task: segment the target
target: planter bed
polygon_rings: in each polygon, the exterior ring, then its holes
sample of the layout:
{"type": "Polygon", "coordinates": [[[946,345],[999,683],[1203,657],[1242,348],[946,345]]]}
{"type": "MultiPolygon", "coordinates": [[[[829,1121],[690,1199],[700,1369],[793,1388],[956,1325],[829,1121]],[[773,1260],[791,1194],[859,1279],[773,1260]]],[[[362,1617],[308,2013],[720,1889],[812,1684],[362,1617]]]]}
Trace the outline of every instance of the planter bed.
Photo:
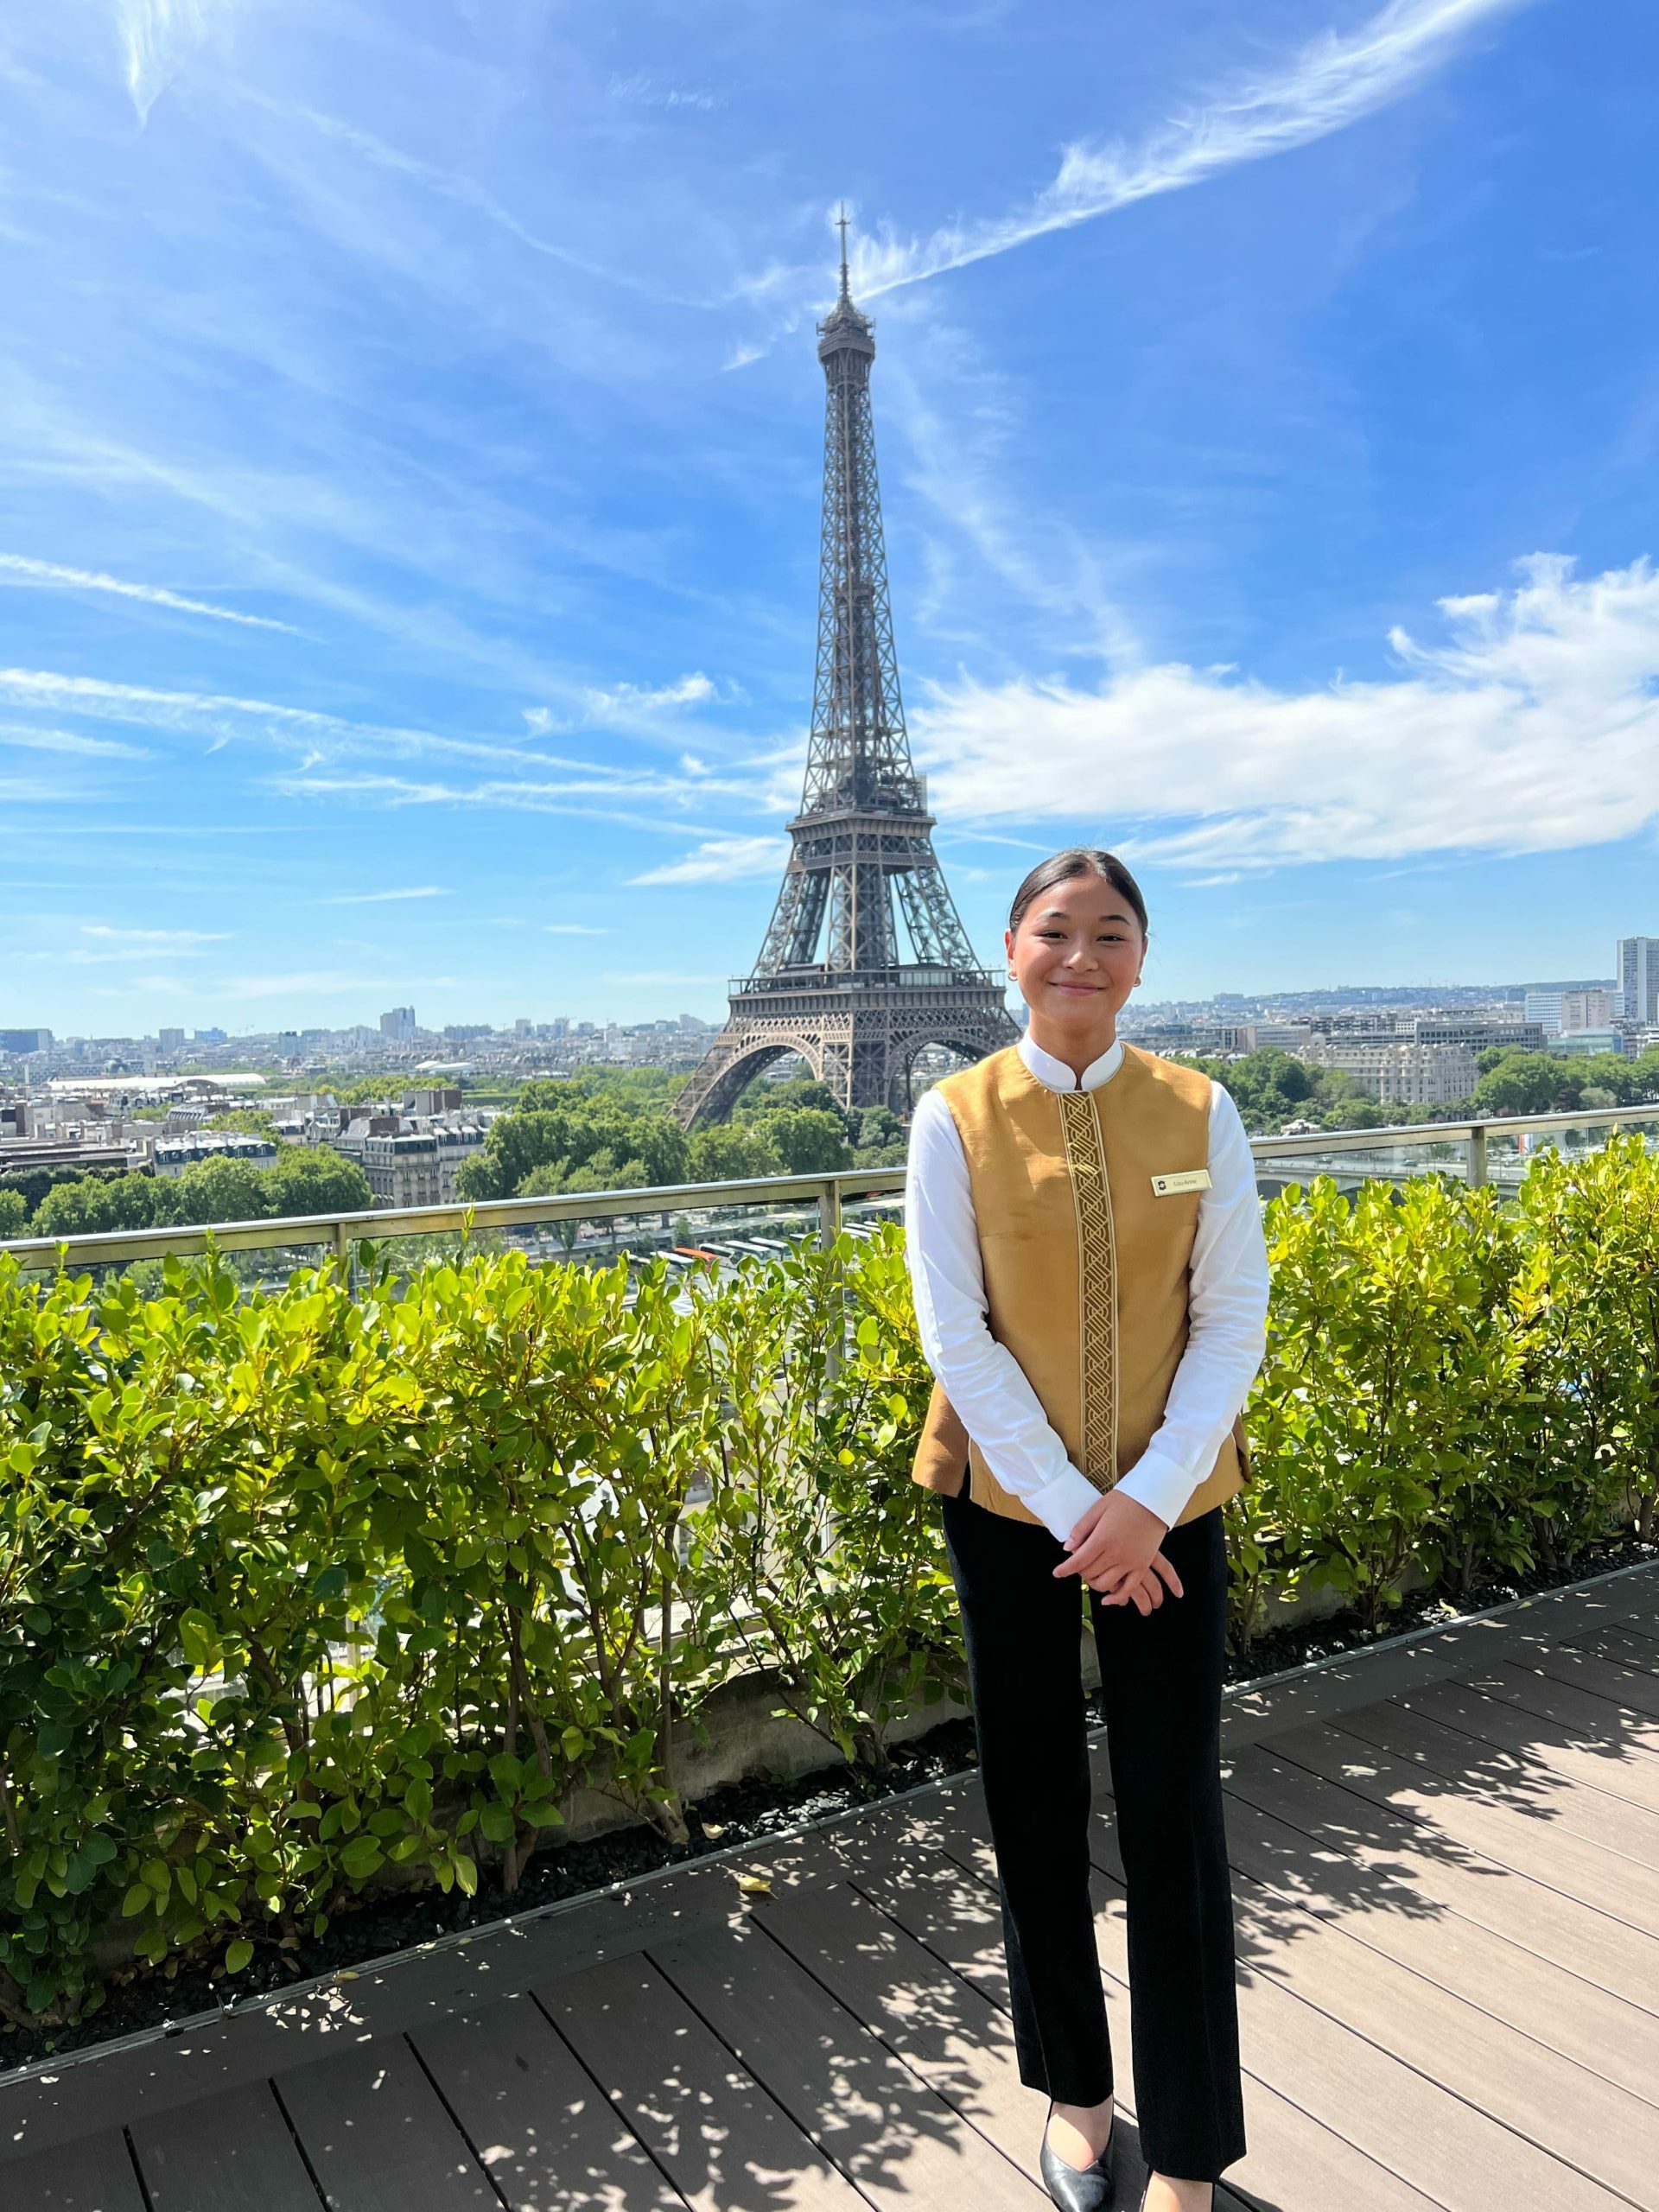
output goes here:
{"type": "MultiPolygon", "coordinates": [[[[7,2024],[0,2032],[1,2079],[48,2059],[221,2011],[410,1948],[434,1938],[518,1916],[877,1803],[974,1766],[976,1756],[972,1719],[959,1714],[893,1745],[885,1777],[836,1761],[785,1781],[759,1773],[714,1790],[684,1808],[692,1840],[677,1847],[637,1821],[544,1849],[526,1863],[512,1896],[505,1896],[495,1866],[481,1865],[476,1896],[425,1888],[366,1895],[337,1911],[324,1937],[260,1942],[252,1963],[229,1985],[208,1961],[174,1960],[109,1985],[103,2007],[82,2022],[44,2030],[7,2024]]],[[[1420,1592],[1405,1597],[1384,1629],[1368,1630],[1350,1613],[1296,1621],[1257,1637],[1247,1656],[1230,1655],[1226,1678],[1232,1690],[1263,1686],[1287,1672],[1444,1628],[1510,1604],[1659,1559],[1659,1545],[1625,1537],[1594,1549],[1567,1572],[1534,1573],[1483,1586],[1456,1602],[1420,1592]]],[[[1096,1688],[1086,1695],[1090,1727],[1104,1719],[1101,1695],[1096,1688]]]]}

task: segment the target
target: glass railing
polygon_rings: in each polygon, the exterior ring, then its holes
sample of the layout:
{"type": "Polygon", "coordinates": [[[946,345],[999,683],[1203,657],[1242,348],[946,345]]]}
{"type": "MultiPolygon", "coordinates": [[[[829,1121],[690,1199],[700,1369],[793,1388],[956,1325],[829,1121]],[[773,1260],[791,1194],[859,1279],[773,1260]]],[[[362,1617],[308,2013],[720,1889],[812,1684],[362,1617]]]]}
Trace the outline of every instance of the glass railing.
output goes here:
{"type": "MultiPolygon", "coordinates": [[[[642,1261],[666,1253],[673,1265],[738,1265],[745,1256],[780,1251],[804,1234],[830,1243],[842,1229],[902,1216],[903,1168],[887,1167],[606,1192],[594,1192],[238,1223],[13,1240],[0,1246],[26,1269],[118,1270],[218,1249],[245,1282],[279,1286],[289,1270],[333,1252],[349,1262],[365,1241],[410,1266],[486,1249],[521,1248],[537,1259],[613,1263],[625,1254],[642,1261]]],[[[1325,1174],[1348,1187],[1370,1179],[1398,1182],[1432,1173],[1512,1191],[1540,1149],[1553,1147],[1572,1154],[1597,1150],[1609,1128],[1641,1127],[1659,1141],[1659,1103],[1370,1130],[1323,1131],[1251,1139],[1262,1195],[1325,1174]]]]}

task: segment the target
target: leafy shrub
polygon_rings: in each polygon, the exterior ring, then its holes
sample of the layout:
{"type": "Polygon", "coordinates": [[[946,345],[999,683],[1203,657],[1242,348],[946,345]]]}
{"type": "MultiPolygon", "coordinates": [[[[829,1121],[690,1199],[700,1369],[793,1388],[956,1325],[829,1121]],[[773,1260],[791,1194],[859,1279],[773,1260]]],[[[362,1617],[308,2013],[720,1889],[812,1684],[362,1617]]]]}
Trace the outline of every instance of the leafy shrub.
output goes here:
{"type": "MultiPolygon", "coordinates": [[[[472,1891],[487,1861],[508,1890],[582,1788],[599,1789],[671,1839],[684,1835],[678,1757],[722,1684],[758,1673],[787,1711],[863,1767],[880,1770],[895,1714],[963,1688],[957,1614],[931,1497],[907,1478],[927,1391],[897,1230],[728,1272],[580,1268],[487,1249],[398,1273],[372,1251],[356,1294],[332,1262],[262,1294],[213,1256],[94,1287],[86,1275],[40,1281],[0,1262],[0,2009],[54,2018],[92,2006],[118,1936],[151,1962],[194,1946],[239,1971],[257,1940],[322,1925],[366,1884],[421,1879],[472,1891]]],[[[1659,1501],[1659,1166],[1631,1137],[1583,1160],[1541,1154],[1513,1208],[1454,1182],[1287,1191],[1266,1211],[1275,1286],[1268,1354],[1249,1407],[1255,1478],[1229,1510],[1235,1640],[1248,1643],[1268,1590],[1328,1577],[1370,1621],[1384,1618],[1408,1569],[1446,1586],[1579,1557],[1625,1513],[1650,1535],[1659,1501]]]]}
{"type": "Polygon", "coordinates": [[[146,1960],[230,1940],[226,1966],[246,1963],[250,1937],[321,1925],[353,1890],[398,1875],[475,1888],[482,1859],[498,1860],[505,1887],[577,1785],[600,1789],[674,1838],[686,1834],[674,1782],[674,1743],[720,1681],[759,1662],[776,1664],[785,1699],[845,1748],[875,1745],[894,1705],[925,1690],[929,1650],[953,1664],[917,1492],[900,1469],[919,1404],[919,1362],[901,1325],[902,1259],[893,1236],[717,1283],[710,1273],[682,1285],[660,1264],[630,1291],[627,1270],[536,1266],[512,1251],[372,1278],[355,1299],[333,1263],[248,1296],[219,1261],[165,1262],[161,1295],[66,1275],[42,1287],[0,1259],[0,2007],[37,2014],[95,2004],[94,1943],[113,1925],[146,1960]],[[706,1530],[680,1559],[681,1525],[698,1478],[710,1488],[706,1530]],[[749,1518],[784,1532],[785,1543],[723,1544],[749,1518]],[[868,1431],[888,1479],[877,1491],[855,1446],[868,1431]],[[881,1322],[856,1339],[867,1276],[881,1322]],[[824,1548],[809,1555],[798,1534],[817,1515],[824,1548]]]}

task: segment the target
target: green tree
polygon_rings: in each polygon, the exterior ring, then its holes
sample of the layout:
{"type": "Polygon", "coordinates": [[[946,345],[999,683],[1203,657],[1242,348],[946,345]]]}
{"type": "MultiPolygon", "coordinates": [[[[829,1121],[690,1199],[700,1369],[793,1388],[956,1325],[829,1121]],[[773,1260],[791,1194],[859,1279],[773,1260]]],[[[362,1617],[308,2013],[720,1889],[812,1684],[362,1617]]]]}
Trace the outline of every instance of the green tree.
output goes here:
{"type": "Polygon", "coordinates": [[[753,1126],[772,1144],[788,1173],[826,1173],[849,1168],[855,1163],[840,1113],[808,1108],[766,1115],[753,1126]]]}
{"type": "MultiPolygon", "coordinates": [[[[524,1086],[527,1104],[493,1122],[481,1152],[459,1170],[456,1188],[463,1198],[484,1200],[547,1192],[526,1189],[527,1179],[542,1169],[557,1170],[562,1176],[587,1166],[602,1152],[618,1165],[635,1161],[640,1172],[636,1182],[610,1187],[674,1185],[689,1179],[690,1143],[685,1132],[663,1112],[632,1111],[613,1097],[592,1095],[575,1084],[537,1081],[524,1086]]],[[[569,1187],[562,1179],[554,1188],[569,1187]]]]}
{"type": "Polygon", "coordinates": [[[276,1217],[358,1211],[368,1209],[373,1202],[368,1179],[360,1166],[328,1147],[285,1147],[264,1177],[270,1213],[276,1217]]]}
{"type": "Polygon", "coordinates": [[[865,1155],[895,1147],[905,1147],[908,1133],[896,1115],[884,1105],[861,1109],[850,1117],[853,1125],[849,1133],[857,1153],[859,1165],[875,1164],[865,1155]]]}
{"type": "Polygon", "coordinates": [[[33,1217],[48,1192],[56,1188],[90,1180],[108,1179],[107,1171],[91,1171],[69,1165],[11,1169],[0,1177],[0,1189],[14,1190],[22,1196],[29,1214],[33,1217]]]}
{"type": "Polygon", "coordinates": [[[383,1076],[371,1076],[343,1087],[331,1086],[337,1103],[343,1106],[365,1106],[391,1102],[401,1096],[404,1086],[401,1077],[394,1079],[383,1076]]]}
{"type": "Polygon", "coordinates": [[[1484,1115],[1535,1114],[1553,1110],[1562,1101],[1564,1063],[1546,1054],[1510,1050],[1501,1054],[1479,1080],[1474,1099],[1475,1112],[1484,1115]]]}
{"type": "MultiPolygon", "coordinates": [[[[490,1127],[482,1149],[457,1170],[457,1192],[464,1198],[485,1200],[505,1198],[523,1192],[525,1179],[543,1166],[561,1167],[571,1154],[572,1121],[568,1112],[533,1107],[499,1116],[490,1127]]],[[[543,1086],[526,1085],[526,1090],[540,1090],[543,1086]]]]}
{"type": "Polygon", "coordinates": [[[181,1225],[204,1225],[266,1218],[273,1212],[269,1174],[248,1160],[221,1154],[192,1160],[175,1180],[160,1185],[164,1195],[156,1201],[156,1219],[181,1225]]]}
{"type": "Polygon", "coordinates": [[[1389,1114],[1377,1100],[1362,1093],[1358,1096],[1344,1096],[1324,1109],[1322,1118],[1323,1127],[1328,1130],[1378,1128],[1388,1125],[1389,1114]]]}
{"type": "Polygon", "coordinates": [[[211,1117],[203,1126],[207,1128],[258,1135],[277,1142],[276,1125],[270,1115],[261,1109],[243,1106],[211,1117]]]}
{"type": "Polygon", "coordinates": [[[29,1213],[27,1202],[21,1192],[0,1186],[0,1242],[28,1235],[29,1213]]]}
{"type": "MultiPolygon", "coordinates": [[[[587,1192],[613,1192],[646,1187],[648,1178],[639,1159],[618,1160],[613,1153],[602,1149],[578,1167],[548,1163],[531,1172],[516,1194],[522,1197],[555,1196],[587,1192]]],[[[574,1248],[581,1224],[578,1217],[569,1217],[556,1224],[556,1232],[567,1250],[574,1248]]]]}
{"type": "Polygon", "coordinates": [[[774,1175],[783,1171],[781,1159],[771,1139],[755,1125],[713,1124],[696,1130],[690,1140],[688,1179],[694,1182],[719,1182],[774,1175]]]}
{"type": "Polygon", "coordinates": [[[170,1195],[160,1179],[135,1173],[105,1179],[87,1178],[77,1182],[59,1184],[46,1193],[35,1213],[34,1233],[42,1236],[74,1236],[146,1228],[174,1217],[165,1209],[170,1195]]]}
{"type": "Polygon", "coordinates": [[[751,1120],[776,1111],[809,1109],[833,1113],[841,1118],[839,1107],[827,1085],[809,1075],[800,1075],[779,1081],[763,1075],[753,1079],[740,1097],[734,1109],[734,1119],[751,1120]]]}

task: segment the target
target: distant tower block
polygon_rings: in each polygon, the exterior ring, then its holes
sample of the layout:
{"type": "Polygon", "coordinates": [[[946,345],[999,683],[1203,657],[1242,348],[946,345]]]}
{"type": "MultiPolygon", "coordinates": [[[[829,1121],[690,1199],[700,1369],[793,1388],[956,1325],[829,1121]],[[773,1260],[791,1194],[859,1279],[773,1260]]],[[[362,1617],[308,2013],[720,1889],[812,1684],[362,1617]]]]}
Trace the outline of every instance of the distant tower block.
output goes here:
{"type": "Polygon", "coordinates": [[[1015,1039],[1000,978],[977,963],[932,849],[925,783],[913,771],[903,712],[892,627],[868,380],[875,349],[870,321],[850,300],[843,215],[839,300],[817,331],[827,385],[818,634],[813,717],[801,809],[789,824],[793,847],[754,972],[733,982],[728,1021],[676,1104],[683,1125],[723,1120],[752,1077],[785,1053],[800,1055],[843,1107],[882,1104],[906,1110],[913,1059],[934,1043],[975,1059],[1015,1039]]]}

